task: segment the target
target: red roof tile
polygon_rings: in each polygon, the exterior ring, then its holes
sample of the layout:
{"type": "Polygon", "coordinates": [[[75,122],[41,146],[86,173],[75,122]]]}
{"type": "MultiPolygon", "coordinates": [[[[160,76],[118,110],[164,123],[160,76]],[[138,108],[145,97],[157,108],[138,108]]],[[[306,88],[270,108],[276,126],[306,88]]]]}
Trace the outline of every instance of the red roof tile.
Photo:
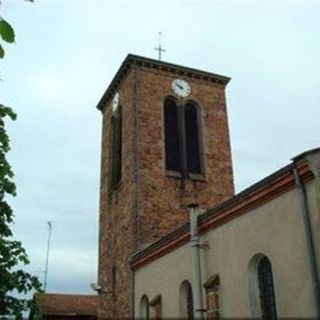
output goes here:
{"type": "Polygon", "coordinates": [[[48,294],[45,293],[41,294],[35,294],[35,301],[39,312],[43,315],[69,315],[94,316],[97,314],[98,296],[93,295],[59,294],[48,294]]]}

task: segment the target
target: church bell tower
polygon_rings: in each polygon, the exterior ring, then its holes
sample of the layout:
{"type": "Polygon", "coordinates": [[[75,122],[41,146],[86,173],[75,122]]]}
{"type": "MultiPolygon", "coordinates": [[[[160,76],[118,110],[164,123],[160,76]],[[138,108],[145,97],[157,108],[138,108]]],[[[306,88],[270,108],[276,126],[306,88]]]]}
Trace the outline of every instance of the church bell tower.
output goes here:
{"type": "Polygon", "coordinates": [[[125,59],[99,103],[98,108],[102,113],[102,144],[101,167],[100,205],[99,256],[99,274],[100,296],[99,319],[132,317],[132,289],[134,285],[129,266],[129,260],[132,253],[144,247],[182,225],[188,221],[187,204],[196,202],[204,209],[212,208],[232,196],[234,192],[232,168],[225,95],[225,88],[230,79],[226,77],[210,73],[129,54],[125,59]]]}

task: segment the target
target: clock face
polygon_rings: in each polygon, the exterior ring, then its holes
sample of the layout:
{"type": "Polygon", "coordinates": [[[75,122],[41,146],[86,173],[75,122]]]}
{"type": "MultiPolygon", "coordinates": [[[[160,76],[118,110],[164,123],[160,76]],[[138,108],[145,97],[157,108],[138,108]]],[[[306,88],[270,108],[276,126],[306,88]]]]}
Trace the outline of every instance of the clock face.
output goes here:
{"type": "Polygon", "coordinates": [[[117,109],[119,105],[119,94],[120,93],[116,92],[112,101],[112,110],[114,113],[117,109]]]}
{"type": "Polygon", "coordinates": [[[182,79],[175,79],[172,83],[172,89],[177,96],[185,98],[185,97],[189,96],[191,92],[191,88],[187,81],[186,81],[182,79]]]}

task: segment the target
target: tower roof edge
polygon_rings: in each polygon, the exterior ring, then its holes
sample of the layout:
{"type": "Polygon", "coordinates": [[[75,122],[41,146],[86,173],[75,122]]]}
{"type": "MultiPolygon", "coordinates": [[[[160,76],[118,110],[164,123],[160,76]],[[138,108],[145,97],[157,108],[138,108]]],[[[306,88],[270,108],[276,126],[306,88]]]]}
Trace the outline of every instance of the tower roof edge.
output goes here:
{"type": "Polygon", "coordinates": [[[219,84],[225,87],[231,79],[231,78],[217,74],[201,70],[188,67],[166,62],[153,59],[141,56],[132,54],[128,54],[118,70],[115,75],[99,102],[97,106],[99,110],[103,111],[104,107],[116,91],[118,86],[122,79],[132,66],[138,66],[156,69],[171,72],[179,76],[185,76],[219,84]]]}

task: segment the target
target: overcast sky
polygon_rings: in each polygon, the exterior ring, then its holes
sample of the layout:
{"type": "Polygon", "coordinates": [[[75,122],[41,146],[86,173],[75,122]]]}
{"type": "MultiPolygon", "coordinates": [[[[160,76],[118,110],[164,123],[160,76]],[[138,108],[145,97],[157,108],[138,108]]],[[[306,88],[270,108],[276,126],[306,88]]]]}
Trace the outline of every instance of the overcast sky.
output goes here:
{"type": "Polygon", "coordinates": [[[36,0],[33,4],[18,0],[2,0],[1,13],[15,28],[17,36],[15,45],[7,47],[7,57],[1,63],[0,102],[13,106],[18,114],[18,120],[9,126],[12,143],[10,160],[16,173],[18,196],[11,201],[16,215],[15,234],[24,243],[32,262],[29,269],[43,279],[47,234],[46,220],[54,220],[48,286],[49,292],[65,292],[92,293],[89,284],[96,281],[97,272],[99,175],[100,164],[101,116],[96,107],[97,103],[120,65],[129,52],[157,59],[157,53],[152,49],[157,45],[158,31],[164,32],[163,43],[166,50],[163,60],[232,77],[227,89],[228,111],[236,188],[237,192],[287,164],[292,157],[307,149],[320,146],[319,124],[320,114],[320,36],[320,1],[304,0],[299,1],[185,0],[140,1],[50,0],[36,0]]]}

